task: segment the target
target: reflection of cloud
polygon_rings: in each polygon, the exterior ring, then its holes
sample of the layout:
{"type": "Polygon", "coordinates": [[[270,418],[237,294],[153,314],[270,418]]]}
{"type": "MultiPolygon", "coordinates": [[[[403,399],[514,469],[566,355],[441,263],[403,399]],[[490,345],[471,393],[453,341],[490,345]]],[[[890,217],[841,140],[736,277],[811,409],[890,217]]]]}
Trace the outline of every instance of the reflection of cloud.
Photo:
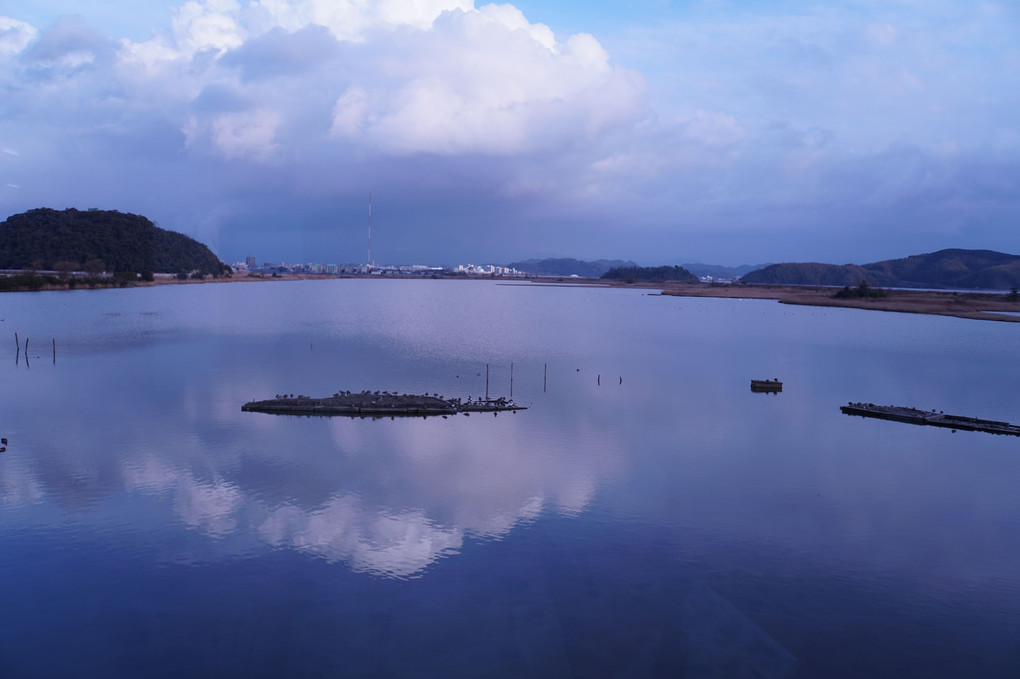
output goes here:
{"type": "Polygon", "coordinates": [[[392,514],[367,510],[355,496],[335,496],[321,509],[309,512],[291,505],[282,507],[272,512],[259,528],[260,535],[270,544],[276,546],[289,545],[302,551],[322,556],[331,561],[344,561],[354,570],[401,577],[419,572],[444,554],[457,551],[463,541],[463,532],[457,528],[441,527],[432,523],[421,510],[392,514]]]}
{"type": "Polygon", "coordinates": [[[169,467],[152,454],[147,454],[125,462],[122,471],[125,489],[129,491],[140,490],[150,492],[156,492],[166,490],[175,486],[181,471],[169,467]]]}
{"type": "MultiPolygon", "coordinates": [[[[257,395],[280,390],[279,384],[295,378],[286,362],[238,378],[209,381],[203,377],[216,371],[226,352],[204,350],[207,346],[184,343],[155,350],[148,344],[132,345],[129,351],[107,352],[119,366],[122,382],[116,396],[103,401],[92,398],[90,385],[109,369],[105,359],[82,365],[83,373],[73,383],[33,381],[23,397],[48,400],[53,409],[66,413],[58,426],[44,426],[42,415],[25,415],[23,425],[34,431],[33,451],[26,450],[23,470],[10,465],[20,458],[4,456],[0,477],[3,504],[20,506],[43,497],[58,510],[119,511],[121,502],[138,502],[166,513],[161,523],[183,526],[209,537],[250,539],[348,565],[351,569],[395,577],[413,576],[471,540],[497,540],[550,512],[572,517],[588,507],[601,484],[618,473],[625,448],[593,409],[582,409],[567,417],[538,409],[515,415],[383,420],[290,418],[240,412],[240,404],[257,395]],[[158,354],[169,365],[186,356],[189,370],[153,370],[158,354]],[[96,422],[108,422],[112,411],[118,413],[116,426],[98,427],[96,422]]],[[[124,323],[110,332],[131,335],[134,326],[162,322],[125,311],[123,316],[102,316],[103,322],[124,323]]],[[[344,377],[358,383],[374,367],[344,377]]],[[[217,541],[217,549],[232,549],[234,539],[217,541]]],[[[312,362],[324,361],[317,341],[312,362]]],[[[454,384],[438,384],[438,392],[454,384]]]]}
{"type": "Polygon", "coordinates": [[[238,526],[238,511],[244,503],[244,495],[235,485],[219,481],[211,484],[198,482],[187,476],[182,476],[178,485],[174,505],[178,515],[187,525],[203,529],[210,534],[218,537],[234,531],[238,526]]]}
{"type": "MultiPolygon", "coordinates": [[[[127,489],[159,494],[172,493],[174,509],[181,522],[216,537],[249,528],[270,546],[290,548],[348,565],[353,570],[393,577],[411,577],[444,556],[458,551],[466,538],[500,539],[521,523],[535,521],[549,507],[571,517],[581,512],[594,496],[599,480],[614,468],[612,447],[594,433],[574,439],[580,457],[558,455],[520,439],[528,428],[511,419],[400,420],[378,422],[333,417],[328,424],[330,433],[347,452],[342,476],[333,476],[316,466],[323,462],[322,451],[312,452],[292,464],[274,469],[272,480],[257,476],[253,485],[239,481],[229,469],[221,469],[212,481],[189,469],[165,463],[150,454],[124,464],[123,477],[127,489]],[[350,465],[365,465],[372,480],[368,486],[351,487],[347,474],[350,465]],[[263,486],[295,488],[294,496],[274,495],[263,486]],[[318,499],[311,486],[330,488],[324,500],[318,499]],[[494,451],[494,437],[505,444],[494,451]]],[[[271,438],[274,429],[288,430],[291,418],[261,417],[258,435],[271,438]]]]}
{"type": "Polygon", "coordinates": [[[3,472],[0,476],[0,505],[7,506],[19,506],[33,503],[42,499],[45,493],[40,483],[31,472],[20,465],[10,461],[5,461],[3,472]]]}
{"type": "MultiPolygon", "coordinates": [[[[96,440],[97,450],[120,450],[116,476],[103,474],[92,464],[77,473],[90,475],[91,494],[126,493],[162,497],[182,524],[216,538],[250,530],[271,547],[292,549],[346,565],[353,570],[396,578],[416,575],[444,556],[458,552],[466,539],[501,539],[522,523],[532,522],[548,510],[574,517],[591,502],[600,480],[615,471],[617,447],[596,431],[573,433],[568,455],[554,451],[563,441],[547,441],[538,446],[524,417],[429,419],[300,421],[310,429],[320,425],[333,444],[290,453],[281,465],[279,436],[293,437],[295,419],[261,416],[250,418],[250,434],[264,442],[244,455],[211,455],[198,430],[175,436],[146,427],[118,432],[118,444],[96,440]],[[333,458],[341,449],[344,462],[337,466],[333,458]],[[166,448],[151,448],[155,440],[165,441],[166,448]]],[[[0,479],[0,505],[24,505],[45,497],[44,476],[13,466],[0,479]]],[[[236,415],[236,407],[227,412],[186,396],[178,402],[186,419],[223,421],[236,415]]],[[[240,403],[230,383],[223,384],[215,403],[240,403]]],[[[76,499],[76,487],[54,488],[56,498],[76,499]]],[[[103,457],[98,452],[88,458],[99,466],[103,457]]],[[[55,450],[71,450],[70,446],[52,445],[55,450]]]]}

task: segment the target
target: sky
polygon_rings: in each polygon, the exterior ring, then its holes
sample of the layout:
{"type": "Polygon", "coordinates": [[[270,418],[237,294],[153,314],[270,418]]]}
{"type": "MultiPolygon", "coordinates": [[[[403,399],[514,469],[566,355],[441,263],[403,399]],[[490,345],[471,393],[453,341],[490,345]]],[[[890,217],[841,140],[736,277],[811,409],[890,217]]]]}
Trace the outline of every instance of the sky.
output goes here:
{"type": "Polygon", "coordinates": [[[37,207],[113,209],[135,213],[206,243],[226,262],[366,262],[369,201],[371,193],[372,257],[378,264],[502,264],[529,258],[629,259],[643,265],[701,262],[728,265],[791,261],[864,263],[956,247],[1020,253],[1020,3],[941,0],[728,1],[724,0],[524,0],[511,5],[454,0],[0,0],[0,219],[37,207]]]}

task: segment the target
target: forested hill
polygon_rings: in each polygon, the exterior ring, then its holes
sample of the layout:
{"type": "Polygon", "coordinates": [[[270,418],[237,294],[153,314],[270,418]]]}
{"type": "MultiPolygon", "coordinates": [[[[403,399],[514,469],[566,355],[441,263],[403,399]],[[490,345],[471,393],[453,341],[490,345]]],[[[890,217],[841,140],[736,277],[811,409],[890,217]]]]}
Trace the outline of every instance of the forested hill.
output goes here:
{"type": "Polygon", "coordinates": [[[931,287],[985,289],[1008,289],[1020,286],[1020,256],[987,250],[946,249],[933,253],[910,256],[902,259],[887,260],[863,266],[880,278],[895,281],[901,287],[931,287]]]}
{"type": "Polygon", "coordinates": [[[888,284],[884,281],[878,281],[874,273],[860,266],[851,264],[841,265],[810,262],[806,263],[786,263],[769,265],[761,269],[744,274],[740,280],[746,283],[759,284],[821,285],[839,286],[856,285],[863,280],[871,284],[888,284]]]}
{"type": "Polygon", "coordinates": [[[197,271],[218,276],[231,270],[204,245],[185,235],[160,228],[144,217],[117,211],[38,208],[12,216],[0,224],[0,269],[73,270],[96,270],[112,272],[134,272],[173,273],[197,271]]]}
{"type": "Polygon", "coordinates": [[[839,265],[812,263],[792,263],[772,265],[743,275],[742,282],[757,284],[853,285],[865,280],[869,285],[897,287],[951,288],[966,289],[1008,289],[1020,286],[1020,256],[985,250],[946,249],[936,252],[860,265],[839,265]]]}
{"type": "Polygon", "coordinates": [[[679,282],[699,282],[698,278],[685,268],[678,266],[669,266],[647,267],[631,266],[627,267],[613,267],[600,278],[611,280],[619,280],[629,282],[643,281],[658,282],[672,281],[679,282]]]}

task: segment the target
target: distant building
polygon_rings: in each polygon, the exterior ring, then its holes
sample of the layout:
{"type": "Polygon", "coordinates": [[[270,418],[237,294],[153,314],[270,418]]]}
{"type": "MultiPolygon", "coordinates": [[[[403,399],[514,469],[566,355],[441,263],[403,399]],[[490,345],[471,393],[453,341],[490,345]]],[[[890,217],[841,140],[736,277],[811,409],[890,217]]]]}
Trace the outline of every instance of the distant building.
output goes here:
{"type": "Polygon", "coordinates": [[[255,256],[251,255],[247,255],[246,260],[246,265],[248,269],[254,269],[256,266],[256,260],[255,256]]]}

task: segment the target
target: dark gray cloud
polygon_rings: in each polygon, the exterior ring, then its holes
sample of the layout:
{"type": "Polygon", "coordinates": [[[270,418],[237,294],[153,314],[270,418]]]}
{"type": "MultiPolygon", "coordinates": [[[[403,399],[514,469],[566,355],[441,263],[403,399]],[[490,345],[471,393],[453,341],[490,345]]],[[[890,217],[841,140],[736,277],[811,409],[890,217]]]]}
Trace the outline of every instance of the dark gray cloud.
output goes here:
{"type": "Polygon", "coordinates": [[[277,26],[265,34],[251,39],[239,47],[224,54],[220,61],[224,66],[241,68],[243,81],[256,81],[274,78],[297,77],[316,71],[339,56],[340,44],[326,27],[313,25],[289,32],[277,26]]]}
{"type": "Polygon", "coordinates": [[[83,17],[79,16],[61,17],[56,23],[43,29],[33,44],[24,52],[23,61],[34,67],[46,69],[71,70],[81,68],[101,68],[109,66],[116,57],[116,45],[113,40],[87,25],[83,17]]]}

